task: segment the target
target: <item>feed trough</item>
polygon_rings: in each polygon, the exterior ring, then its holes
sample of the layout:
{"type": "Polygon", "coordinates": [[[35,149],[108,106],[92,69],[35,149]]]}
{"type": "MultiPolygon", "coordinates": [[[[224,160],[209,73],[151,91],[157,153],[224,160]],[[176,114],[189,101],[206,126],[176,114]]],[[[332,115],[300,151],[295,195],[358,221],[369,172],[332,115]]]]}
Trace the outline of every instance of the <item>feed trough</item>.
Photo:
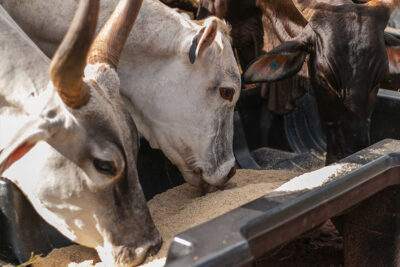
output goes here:
{"type": "MultiPolygon", "coordinates": [[[[166,266],[219,266],[248,265],[267,252],[334,216],[343,215],[343,232],[348,233],[356,220],[363,216],[363,202],[374,197],[378,203],[387,203],[388,209],[396,209],[396,205],[390,202],[396,194],[395,186],[398,182],[398,171],[400,144],[397,140],[387,139],[348,157],[334,165],[319,169],[312,173],[312,177],[305,175],[295,178],[274,191],[212,220],[176,235],[171,244],[166,262],[166,266]],[[382,200],[386,195],[391,196],[388,200],[382,200]],[[386,189],[384,196],[378,193],[386,189]]],[[[250,169],[267,169],[300,171],[305,172],[323,164],[324,139],[318,127],[312,96],[307,95],[301,99],[295,112],[286,116],[275,115],[268,112],[262,100],[258,98],[258,88],[243,93],[235,115],[235,137],[234,148],[238,167],[250,169]]],[[[8,237],[2,233],[1,260],[15,263],[25,261],[34,247],[36,254],[45,254],[55,247],[62,247],[70,243],[39,219],[32,219],[29,209],[29,204],[15,186],[3,180],[2,185],[2,203],[13,201],[8,210],[2,209],[0,222],[8,237]],[[22,224],[24,218],[39,228],[36,235],[24,236],[22,224]],[[36,244],[43,244],[43,240],[48,240],[48,244],[41,247],[36,244]],[[30,238],[30,242],[24,242],[25,238],[30,238]],[[18,203],[18,209],[12,209],[18,203]]],[[[152,150],[143,139],[139,154],[138,171],[147,200],[171,188],[182,184],[183,180],[178,171],[159,151],[152,150]]],[[[397,119],[400,108],[399,93],[385,90],[380,90],[376,107],[372,118],[371,137],[374,142],[387,138],[398,138],[397,119]]],[[[348,261],[374,248],[364,248],[353,240],[361,240],[367,236],[360,232],[358,236],[345,233],[343,242],[358,245],[344,252],[348,261]]],[[[380,229],[384,238],[396,237],[387,229],[380,229]]],[[[395,258],[376,254],[378,266],[383,258],[390,261],[395,258]]],[[[393,250],[389,248],[383,251],[389,253],[393,250]]],[[[384,218],[377,213],[376,218],[384,218]]]]}

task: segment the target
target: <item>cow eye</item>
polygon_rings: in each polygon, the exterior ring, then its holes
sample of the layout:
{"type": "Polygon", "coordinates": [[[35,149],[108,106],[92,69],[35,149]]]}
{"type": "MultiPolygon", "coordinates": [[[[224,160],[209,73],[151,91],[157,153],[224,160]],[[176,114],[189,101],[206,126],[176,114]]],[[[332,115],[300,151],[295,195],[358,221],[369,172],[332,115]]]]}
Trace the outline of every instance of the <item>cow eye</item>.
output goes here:
{"type": "Polygon", "coordinates": [[[95,158],[93,161],[93,163],[97,171],[103,174],[108,175],[116,175],[117,170],[113,162],[109,161],[106,161],[95,158]]]}
{"type": "Polygon", "coordinates": [[[227,87],[220,87],[219,89],[221,97],[224,99],[229,100],[231,102],[233,100],[234,92],[235,94],[235,89],[227,87]]]}

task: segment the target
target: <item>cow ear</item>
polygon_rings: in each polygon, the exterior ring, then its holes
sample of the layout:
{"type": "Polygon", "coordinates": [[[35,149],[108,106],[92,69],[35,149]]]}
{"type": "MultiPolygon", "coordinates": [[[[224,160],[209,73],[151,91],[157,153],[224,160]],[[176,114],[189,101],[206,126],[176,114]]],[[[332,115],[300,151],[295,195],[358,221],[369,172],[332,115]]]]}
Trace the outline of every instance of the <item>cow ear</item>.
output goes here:
{"type": "Polygon", "coordinates": [[[215,41],[217,41],[218,46],[222,47],[222,42],[218,42],[217,38],[218,28],[218,23],[217,18],[213,17],[208,19],[204,22],[205,26],[196,34],[192,40],[192,44],[189,51],[189,59],[192,65],[193,63],[194,65],[195,60],[215,41]]]}
{"type": "Polygon", "coordinates": [[[386,33],[384,35],[388,60],[388,74],[385,78],[383,82],[381,82],[381,88],[396,90],[400,88],[400,40],[390,34],[386,33]]]}
{"type": "Polygon", "coordinates": [[[296,41],[290,41],[283,43],[268,53],[256,59],[249,65],[244,73],[244,82],[248,83],[265,82],[272,82],[281,80],[291,76],[300,71],[306,59],[308,53],[302,48],[302,44],[295,40],[296,41]]]}
{"type": "Polygon", "coordinates": [[[46,141],[50,137],[52,132],[56,129],[56,125],[50,128],[46,122],[41,123],[37,121],[30,121],[23,125],[23,127],[18,130],[13,139],[1,150],[0,155],[0,175],[10,167],[14,163],[24,156],[27,153],[35,146],[37,142],[42,141],[46,141]]]}

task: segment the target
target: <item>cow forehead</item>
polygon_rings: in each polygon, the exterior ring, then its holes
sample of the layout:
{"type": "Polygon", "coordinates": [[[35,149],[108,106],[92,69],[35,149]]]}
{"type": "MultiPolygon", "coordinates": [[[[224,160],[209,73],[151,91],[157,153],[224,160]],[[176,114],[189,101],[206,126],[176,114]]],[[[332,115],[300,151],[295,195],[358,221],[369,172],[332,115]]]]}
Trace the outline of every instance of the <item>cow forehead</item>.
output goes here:
{"type": "Polygon", "coordinates": [[[225,70],[223,74],[223,83],[227,83],[225,84],[220,84],[223,86],[231,87],[236,88],[240,88],[241,81],[241,77],[238,69],[236,68],[229,68],[225,70]]]}
{"type": "Polygon", "coordinates": [[[352,29],[354,25],[364,25],[364,28],[368,28],[372,30],[376,29],[383,30],[388,22],[390,14],[388,9],[381,6],[375,7],[371,7],[363,5],[359,5],[350,3],[352,4],[335,5],[325,4],[317,5],[309,23],[314,30],[317,30],[322,27],[328,27],[332,30],[344,31],[352,29]]]}
{"type": "Polygon", "coordinates": [[[225,54],[221,59],[221,65],[224,67],[220,69],[224,70],[223,71],[223,79],[229,81],[235,85],[236,86],[240,88],[241,80],[241,76],[239,70],[239,68],[234,55],[231,45],[230,41],[228,38],[224,37],[224,54],[225,54]]]}
{"type": "Polygon", "coordinates": [[[345,5],[341,6],[329,6],[329,8],[317,11],[310,20],[310,26],[316,34],[317,53],[324,54],[323,60],[333,62],[337,64],[345,64],[360,68],[364,68],[368,71],[368,64],[364,66],[362,62],[372,61],[370,59],[377,59],[376,63],[384,63],[384,60],[379,60],[380,56],[384,58],[385,48],[383,35],[385,26],[389,16],[381,16],[385,11],[384,9],[355,5],[345,5]]]}
{"type": "Polygon", "coordinates": [[[100,137],[100,141],[104,139],[117,145],[118,147],[127,149],[132,148],[133,137],[132,135],[136,130],[133,121],[130,117],[126,109],[121,105],[119,105],[119,100],[117,105],[111,105],[110,103],[104,102],[102,104],[103,109],[100,111],[98,110],[88,113],[86,117],[86,128],[88,136],[96,136],[100,137]]]}
{"type": "MultiPolygon", "coordinates": [[[[313,59],[315,63],[313,67],[315,74],[327,82],[327,86],[331,88],[345,108],[357,113],[362,109],[363,110],[372,104],[367,97],[380,81],[383,77],[388,67],[383,33],[388,17],[386,10],[378,8],[375,9],[359,5],[342,5],[319,10],[314,14],[310,21],[310,25],[315,34],[315,51],[313,59]]],[[[317,83],[324,88],[326,86],[317,81],[321,79],[316,79],[317,83]]]]}
{"type": "Polygon", "coordinates": [[[88,65],[85,70],[86,83],[88,83],[91,89],[92,96],[87,108],[91,114],[95,123],[104,123],[107,127],[111,127],[113,129],[122,129],[122,131],[127,131],[126,127],[132,128],[132,121],[129,116],[128,110],[123,102],[119,92],[120,84],[119,78],[117,72],[107,64],[99,63],[93,65],[88,65]]]}
{"type": "MultiPolygon", "coordinates": [[[[84,106],[77,110],[71,110],[73,116],[80,121],[85,130],[87,138],[95,138],[99,142],[108,141],[120,147],[118,148],[132,150],[132,143],[135,141],[133,136],[136,131],[136,128],[131,117],[129,115],[128,111],[124,106],[122,101],[118,93],[110,93],[107,89],[103,89],[104,85],[100,84],[93,80],[88,82],[91,89],[91,97],[88,103],[84,106]]],[[[87,143],[92,145],[92,142],[87,143]]]]}

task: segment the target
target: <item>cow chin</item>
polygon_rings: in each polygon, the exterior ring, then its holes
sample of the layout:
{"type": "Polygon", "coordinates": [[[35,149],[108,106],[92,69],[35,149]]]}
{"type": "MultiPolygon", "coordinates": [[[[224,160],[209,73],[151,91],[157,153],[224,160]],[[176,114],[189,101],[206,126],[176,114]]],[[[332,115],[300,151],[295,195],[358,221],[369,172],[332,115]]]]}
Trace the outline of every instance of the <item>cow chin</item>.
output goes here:
{"type": "Polygon", "coordinates": [[[216,187],[208,183],[204,180],[203,175],[196,172],[196,171],[194,172],[185,172],[184,171],[183,176],[186,182],[196,187],[201,188],[201,189],[203,193],[207,193],[212,192],[216,190],[216,187]]]}
{"type": "Polygon", "coordinates": [[[188,183],[196,187],[202,188],[208,184],[203,178],[203,173],[202,175],[201,171],[195,170],[193,171],[186,171],[182,172],[184,180],[188,183]]]}

